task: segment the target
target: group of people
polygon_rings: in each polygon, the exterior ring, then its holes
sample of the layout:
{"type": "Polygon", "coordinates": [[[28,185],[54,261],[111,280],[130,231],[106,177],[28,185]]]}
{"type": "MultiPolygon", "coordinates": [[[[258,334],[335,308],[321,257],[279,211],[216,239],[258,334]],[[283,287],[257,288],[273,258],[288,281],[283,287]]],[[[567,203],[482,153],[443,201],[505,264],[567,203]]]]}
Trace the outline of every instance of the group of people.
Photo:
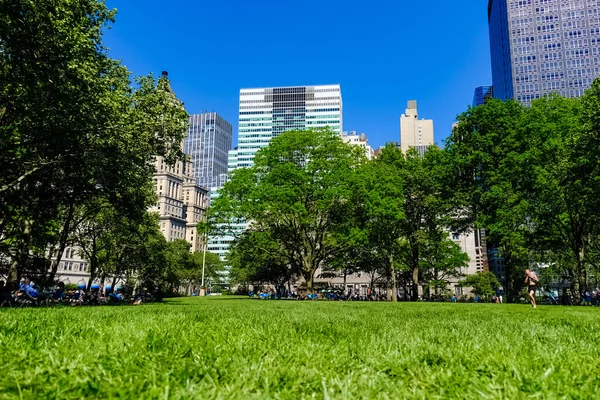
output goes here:
{"type": "MultiPolygon", "coordinates": [[[[19,283],[18,289],[13,290],[5,286],[4,282],[0,282],[0,306],[7,306],[46,305],[53,303],[57,303],[68,304],[73,306],[86,304],[93,305],[98,305],[109,302],[123,302],[125,297],[120,289],[112,290],[111,286],[107,285],[103,287],[99,284],[95,283],[91,284],[89,290],[87,285],[82,281],[75,285],[69,285],[64,282],[58,282],[55,286],[48,290],[44,290],[28,278],[22,278],[19,283]]],[[[140,302],[146,298],[145,294],[135,296],[134,301],[140,302]]]]}
{"type": "Polygon", "coordinates": [[[48,302],[55,302],[62,299],[64,291],[64,284],[59,285],[51,290],[44,291],[30,279],[22,278],[16,290],[10,290],[12,289],[4,284],[6,283],[0,280],[0,302],[2,306],[17,304],[21,305],[34,304],[38,304],[43,301],[48,302]]]}

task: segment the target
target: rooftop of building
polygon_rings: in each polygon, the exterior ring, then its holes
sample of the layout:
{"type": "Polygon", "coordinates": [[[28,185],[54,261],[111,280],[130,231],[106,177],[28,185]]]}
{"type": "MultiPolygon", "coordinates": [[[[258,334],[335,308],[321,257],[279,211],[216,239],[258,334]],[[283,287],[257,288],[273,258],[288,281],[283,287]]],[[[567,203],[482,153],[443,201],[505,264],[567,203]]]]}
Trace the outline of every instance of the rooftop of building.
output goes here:
{"type": "Polygon", "coordinates": [[[278,89],[284,89],[291,88],[289,89],[304,88],[323,88],[327,87],[332,88],[340,88],[340,84],[325,84],[323,85],[310,85],[288,86],[283,86],[265,87],[243,88],[240,89],[240,92],[261,90],[278,89]]]}

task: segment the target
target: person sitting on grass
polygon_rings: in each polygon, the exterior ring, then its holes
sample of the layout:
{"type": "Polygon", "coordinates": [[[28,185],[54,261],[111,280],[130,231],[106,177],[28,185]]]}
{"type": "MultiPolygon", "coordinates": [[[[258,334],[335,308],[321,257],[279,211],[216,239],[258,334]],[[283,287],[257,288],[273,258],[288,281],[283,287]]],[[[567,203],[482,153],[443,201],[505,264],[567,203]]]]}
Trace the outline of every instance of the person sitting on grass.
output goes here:
{"type": "Polygon", "coordinates": [[[526,275],[525,282],[528,286],[528,293],[531,300],[532,308],[536,308],[535,292],[536,292],[539,280],[536,273],[527,269],[526,269],[525,273],[526,275]]]}

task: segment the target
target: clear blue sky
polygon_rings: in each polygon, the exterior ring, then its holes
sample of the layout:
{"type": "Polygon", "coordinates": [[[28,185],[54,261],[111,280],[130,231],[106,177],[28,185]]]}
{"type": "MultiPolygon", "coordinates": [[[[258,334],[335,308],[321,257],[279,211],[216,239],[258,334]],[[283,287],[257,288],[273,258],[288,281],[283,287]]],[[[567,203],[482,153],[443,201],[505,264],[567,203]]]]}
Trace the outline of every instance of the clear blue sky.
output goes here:
{"type": "Polygon", "coordinates": [[[120,59],[136,75],[168,71],[176,94],[184,101],[188,112],[216,111],[234,125],[234,147],[237,142],[239,88],[327,84],[338,83],[342,86],[344,129],[367,133],[371,146],[376,148],[388,141],[399,141],[399,117],[404,111],[408,100],[417,99],[421,118],[434,118],[436,142],[441,143],[449,133],[456,116],[471,104],[474,87],[491,84],[491,73],[487,24],[487,0],[469,0],[460,2],[444,0],[416,1],[385,1],[351,2],[338,0],[268,1],[219,0],[213,1],[183,0],[107,0],[107,6],[118,9],[115,25],[105,34],[104,41],[112,57],[120,59]]]}

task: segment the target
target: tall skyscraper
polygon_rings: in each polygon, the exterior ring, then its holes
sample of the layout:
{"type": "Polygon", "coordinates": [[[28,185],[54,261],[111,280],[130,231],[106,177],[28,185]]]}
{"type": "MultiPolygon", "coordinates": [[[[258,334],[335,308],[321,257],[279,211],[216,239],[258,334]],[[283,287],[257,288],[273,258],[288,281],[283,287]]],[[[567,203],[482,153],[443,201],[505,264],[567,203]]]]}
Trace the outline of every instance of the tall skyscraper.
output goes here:
{"type": "MultiPolygon", "coordinates": [[[[255,155],[259,149],[268,145],[271,139],[288,130],[302,130],[328,127],[342,135],[342,105],[341,90],[339,85],[324,85],[320,86],[311,86],[240,89],[238,140],[238,146],[229,152],[229,158],[228,171],[252,166],[255,155]]],[[[241,233],[247,226],[242,222],[233,225],[231,235],[209,237],[208,250],[218,254],[224,259],[236,234],[241,233]]],[[[219,195],[214,189],[210,195],[214,198],[219,195]]]]}
{"type": "Polygon", "coordinates": [[[515,99],[525,104],[546,94],[557,92],[566,97],[577,97],[582,95],[600,73],[600,2],[596,0],[488,0],[488,15],[494,96],[502,100],[515,99]]]}
{"type": "Polygon", "coordinates": [[[224,178],[227,173],[228,159],[228,153],[231,149],[232,143],[232,125],[215,112],[205,113],[191,115],[189,119],[189,134],[185,141],[184,152],[189,155],[193,164],[196,181],[197,184],[209,189],[216,186],[222,186],[224,178]]]}
{"type": "Polygon", "coordinates": [[[493,86],[480,86],[475,89],[474,94],[472,106],[475,107],[483,104],[488,100],[494,97],[493,92],[493,86]]]}
{"type": "Polygon", "coordinates": [[[434,133],[433,120],[418,119],[417,102],[415,99],[408,102],[406,111],[400,118],[400,143],[401,149],[404,153],[411,147],[415,147],[419,152],[423,154],[427,147],[434,144],[434,133]]]}
{"type": "Polygon", "coordinates": [[[230,153],[230,171],[236,168],[252,166],[255,154],[261,148],[267,146],[272,138],[288,130],[304,130],[304,129],[329,127],[336,132],[342,133],[342,103],[340,85],[326,85],[324,86],[311,86],[245,89],[240,89],[238,147],[230,153]]]}

